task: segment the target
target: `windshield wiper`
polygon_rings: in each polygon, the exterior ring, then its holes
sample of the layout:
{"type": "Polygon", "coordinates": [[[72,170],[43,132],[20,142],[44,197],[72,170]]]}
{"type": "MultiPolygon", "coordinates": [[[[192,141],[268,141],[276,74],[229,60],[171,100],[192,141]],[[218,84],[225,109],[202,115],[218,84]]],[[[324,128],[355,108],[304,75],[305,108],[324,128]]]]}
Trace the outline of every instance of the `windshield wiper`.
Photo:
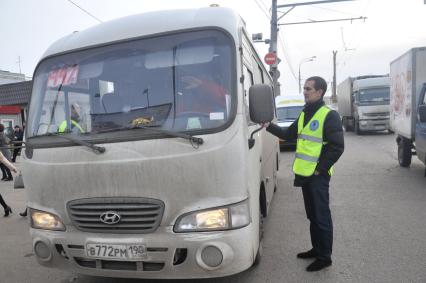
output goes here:
{"type": "Polygon", "coordinates": [[[195,143],[197,145],[202,145],[204,141],[203,140],[202,138],[197,137],[187,134],[179,132],[175,132],[157,128],[158,126],[149,126],[137,125],[133,125],[131,126],[127,126],[115,128],[108,129],[95,132],[96,134],[112,132],[117,131],[129,130],[138,129],[145,129],[164,134],[173,137],[177,137],[189,140],[191,143],[195,143]]]}
{"type": "Polygon", "coordinates": [[[70,133],[70,131],[62,133],[48,133],[41,135],[36,136],[36,137],[51,136],[55,136],[60,137],[73,142],[74,143],[80,145],[85,146],[91,149],[94,153],[99,154],[104,153],[106,149],[102,146],[97,146],[93,144],[86,141],[81,140],[64,134],[70,133]]]}

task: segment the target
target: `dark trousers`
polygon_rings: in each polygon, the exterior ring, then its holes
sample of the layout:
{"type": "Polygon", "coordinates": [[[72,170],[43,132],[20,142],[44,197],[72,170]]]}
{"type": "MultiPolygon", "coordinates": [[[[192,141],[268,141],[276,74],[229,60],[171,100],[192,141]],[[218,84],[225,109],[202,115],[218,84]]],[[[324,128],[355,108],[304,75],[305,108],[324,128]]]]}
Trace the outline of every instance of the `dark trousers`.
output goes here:
{"type": "Polygon", "coordinates": [[[0,205],[3,206],[4,210],[5,208],[5,211],[8,206],[4,200],[1,194],[0,195],[0,205]]]}
{"type": "Polygon", "coordinates": [[[0,162],[0,168],[2,172],[3,176],[3,179],[13,179],[13,177],[10,170],[7,166],[0,162]]]}
{"type": "Polygon", "coordinates": [[[310,223],[310,231],[311,241],[313,248],[316,252],[318,259],[330,259],[332,254],[333,232],[333,227],[330,208],[329,205],[329,186],[330,176],[314,175],[307,183],[302,186],[303,195],[306,213],[310,223]]]}
{"type": "Polygon", "coordinates": [[[16,159],[21,150],[21,148],[15,148],[13,151],[13,156],[11,161],[14,162],[16,162],[16,159]]]}

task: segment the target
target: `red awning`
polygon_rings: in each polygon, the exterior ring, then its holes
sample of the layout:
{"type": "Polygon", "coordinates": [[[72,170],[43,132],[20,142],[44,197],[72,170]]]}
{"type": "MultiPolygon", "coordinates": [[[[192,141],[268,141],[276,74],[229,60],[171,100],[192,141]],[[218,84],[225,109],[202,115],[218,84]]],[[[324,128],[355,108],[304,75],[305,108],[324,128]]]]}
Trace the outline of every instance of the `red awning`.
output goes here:
{"type": "Polygon", "coordinates": [[[17,114],[21,113],[21,107],[19,106],[0,106],[0,114],[17,114]]]}

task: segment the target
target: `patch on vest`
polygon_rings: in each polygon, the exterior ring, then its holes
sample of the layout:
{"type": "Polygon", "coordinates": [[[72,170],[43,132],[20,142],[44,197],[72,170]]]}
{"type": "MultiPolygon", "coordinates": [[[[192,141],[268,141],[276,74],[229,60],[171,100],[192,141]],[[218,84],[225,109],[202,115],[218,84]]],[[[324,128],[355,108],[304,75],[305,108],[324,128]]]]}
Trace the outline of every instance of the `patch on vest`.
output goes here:
{"type": "Polygon", "coordinates": [[[310,130],[314,131],[318,129],[319,125],[319,124],[318,120],[315,120],[311,122],[310,125],[310,130]]]}

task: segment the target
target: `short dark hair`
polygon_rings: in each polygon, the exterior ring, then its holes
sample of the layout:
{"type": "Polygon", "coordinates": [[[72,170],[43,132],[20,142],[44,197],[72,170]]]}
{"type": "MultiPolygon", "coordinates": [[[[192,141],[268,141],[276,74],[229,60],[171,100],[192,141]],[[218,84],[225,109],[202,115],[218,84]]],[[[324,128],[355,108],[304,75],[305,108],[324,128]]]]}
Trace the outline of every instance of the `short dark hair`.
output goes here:
{"type": "Polygon", "coordinates": [[[3,132],[5,128],[4,125],[0,123],[0,132],[3,132]]]}
{"type": "Polygon", "coordinates": [[[323,97],[327,90],[327,83],[322,77],[316,76],[314,76],[307,79],[305,80],[308,81],[314,81],[314,86],[315,90],[323,90],[323,91],[322,95],[323,97]]]}

